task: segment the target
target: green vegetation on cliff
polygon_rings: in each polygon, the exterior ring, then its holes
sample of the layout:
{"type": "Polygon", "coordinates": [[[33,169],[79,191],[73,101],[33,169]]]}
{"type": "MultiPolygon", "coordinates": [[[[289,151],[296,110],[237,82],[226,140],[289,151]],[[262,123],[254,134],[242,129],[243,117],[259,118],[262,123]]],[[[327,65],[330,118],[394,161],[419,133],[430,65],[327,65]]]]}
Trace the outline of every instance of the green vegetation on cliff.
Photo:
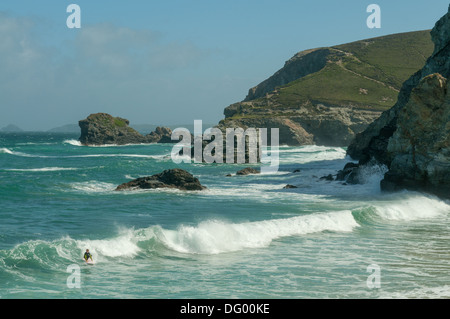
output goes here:
{"type": "Polygon", "coordinates": [[[280,144],[295,145],[313,144],[335,146],[348,146],[358,133],[363,131],[386,110],[390,109],[396,102],[403,83],[412,75],[423,67],[434,48],[429,31],[416,31],[363,40],[331,47],[313,49],[300,52],[286,62],[282,68],[269,78],[249,90],[247,97],[242,101],[228,106],[224,111],[225,118],[217,126],[223,130],[228,127],[255,127],[280,128],[280,144]]]}

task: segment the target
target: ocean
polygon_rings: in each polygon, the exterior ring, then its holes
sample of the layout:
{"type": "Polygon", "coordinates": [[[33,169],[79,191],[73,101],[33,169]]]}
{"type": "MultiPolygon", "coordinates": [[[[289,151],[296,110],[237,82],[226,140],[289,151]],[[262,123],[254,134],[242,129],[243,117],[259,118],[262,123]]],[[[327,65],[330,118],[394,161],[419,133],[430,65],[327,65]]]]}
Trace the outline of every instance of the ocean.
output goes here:
{"type": "Polygon", "coordinates": [[[367,169],[364,184],[351,185],[319,178],[343,168],[349,159],[344,148],[319,146],[279,147],[280,168],[277,173],[239,176],[235,172],[249,165],[227,164],[174,164],[170,156],[173,145],[165,144],[89,147],[81,146],[75,134],[11,133],[0,135],[0,298],[66,299],[91,298],[185,299],[246,298],[258,299],[361,298],[450,298],[450,203],[426,194],[407,191],[389,194],[380,192],[379,183],[387,168],[378,165],[367,169]],[[156,174],[166,169],[179,167],[188,170],[208,189],[193,192],[165,189],[116,192],[114,187],[138,177],[156,174]],[[90,249],[96,265],[88,265],[81,259],[86,249],[90,249]],[[283,189],[288,183],[298,188],[283,189]]]}

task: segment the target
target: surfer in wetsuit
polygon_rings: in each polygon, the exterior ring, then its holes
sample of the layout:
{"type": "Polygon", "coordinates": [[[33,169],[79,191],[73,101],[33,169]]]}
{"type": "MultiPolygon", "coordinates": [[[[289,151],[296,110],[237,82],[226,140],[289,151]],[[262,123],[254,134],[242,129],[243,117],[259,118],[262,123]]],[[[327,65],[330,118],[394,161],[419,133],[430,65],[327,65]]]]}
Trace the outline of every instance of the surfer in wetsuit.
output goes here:
{"type": "Polygon", "coordinates": [[[86,262],[87,262],[90,258],[92,262],[93,261],[92,256],[89,251],[89,249],[86,249],[86,251],[84,255],[84,258],[86,262]]]}

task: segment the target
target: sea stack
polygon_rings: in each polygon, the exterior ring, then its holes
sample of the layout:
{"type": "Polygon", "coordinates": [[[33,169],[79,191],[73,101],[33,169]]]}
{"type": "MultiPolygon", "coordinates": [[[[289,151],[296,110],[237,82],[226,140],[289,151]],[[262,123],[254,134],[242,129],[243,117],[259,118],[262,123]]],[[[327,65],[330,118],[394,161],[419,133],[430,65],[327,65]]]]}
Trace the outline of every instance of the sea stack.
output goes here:
{"type": "Polygon", "coordinates": [[[159,127],[153,132],[144,136],[128,125],[130,122],[126,119],[118,117],[114,117],[106,113],[97,113],[89,115],[86,119],[79,121],[79,125],[81,129],[81,135],[79,139],[82,144],[87,146],[106,145],[144,144],[145,143],[167,143],[178,142],[170,140],[172,132],[170,128],[163,127],[159,127]]]}

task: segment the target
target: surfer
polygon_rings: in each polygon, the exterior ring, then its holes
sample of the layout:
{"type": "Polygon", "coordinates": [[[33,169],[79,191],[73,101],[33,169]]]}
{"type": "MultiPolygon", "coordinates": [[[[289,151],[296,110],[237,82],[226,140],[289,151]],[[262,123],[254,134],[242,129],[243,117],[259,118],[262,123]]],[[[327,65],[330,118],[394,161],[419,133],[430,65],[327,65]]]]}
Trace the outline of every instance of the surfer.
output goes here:
{"type": "Polygon", "coordinates": [[[90,254],[89,249],[86,249],[86,252],[84,254],[84,258],[86,262],[88,262],[89,258],[92,262],[93,260],[91,253],[90,254]]]}

